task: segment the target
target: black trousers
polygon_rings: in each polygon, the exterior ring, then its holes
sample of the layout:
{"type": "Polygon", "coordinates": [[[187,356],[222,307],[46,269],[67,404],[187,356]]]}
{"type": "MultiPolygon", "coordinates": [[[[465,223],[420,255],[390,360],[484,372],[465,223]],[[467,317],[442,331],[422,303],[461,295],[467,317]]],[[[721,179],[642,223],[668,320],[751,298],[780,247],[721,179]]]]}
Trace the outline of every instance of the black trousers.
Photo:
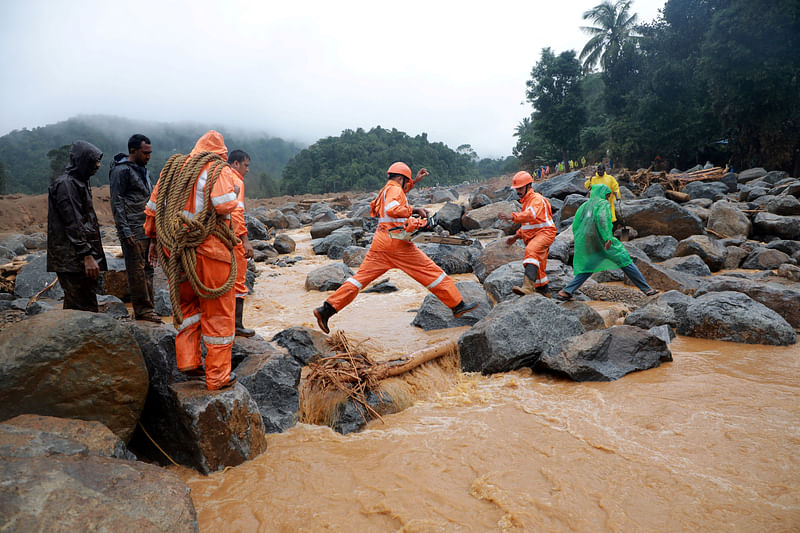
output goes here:
{"type": "Polygon", "coordinates": [[[121,242],[125,261],[128,288],[135,318],[154,314],[153,274],[154,270],[147,259],[149,239],[137,240],[135,246],[129,246],[125,240],[121,242]]]}
{"type": "Polygon", "coordinates": [[[56,274],[65,294],[63,308],[94,312],[98,313],[98,307],[96,291],[97,289],[97,279],[92,279],[88,277],[84,273],[62,272],[56,274]]]}

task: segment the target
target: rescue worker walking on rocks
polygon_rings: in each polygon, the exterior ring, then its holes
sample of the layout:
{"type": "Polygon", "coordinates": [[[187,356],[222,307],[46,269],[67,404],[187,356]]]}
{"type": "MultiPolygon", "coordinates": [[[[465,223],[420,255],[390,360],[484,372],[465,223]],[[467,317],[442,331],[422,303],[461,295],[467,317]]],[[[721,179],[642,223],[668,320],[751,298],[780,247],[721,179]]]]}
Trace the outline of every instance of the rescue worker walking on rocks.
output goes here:
{"type": "Polygon", "coordinates": [[[150,139],[141,134],[133,134],[128,141],[128,154],[117,154],[111,164],[109,175],[111,208],[125,261],[129,292],[135,319],[159,323],[163,322],[154,311],[153,277],[155,271],[147,258],[150,240],[144,232],[145,207],[152,191],[150,176],[146,166],[151,156],[152,148],[150,139]]]}
{"type": "Polygon", "coordinates": [[[410,166],[402,162],[395,162],[387,169],[388,181],[370,205],[370,216],[378,217],[378,226],[369,249],[357,273],[348,279],[319,307],[313,311],[322,332],[329,333],[328,320],[354,300],[360,290],[391,268],[400,269],[429,290],[451,309],[454,317],[460,317],[477,307],[477,302],[465,302],[452,279],[411,241],[392,238],[388,229],[406,225],[407,229],[413,214],[427,220],[428,213],[422,208],[413,208],[407,204],[406,194],[414,184],[430,173],[424,168],[419,170],[413,181],[410,166]]]}
{"type": "Polygon", "coordinates": [[[227,151],[222,134],[212,130],[201,137],[189,155],[176,154],[168,160],[146,206],[145,233],[152,239],[149,252],[151,263],[155,265],[160,259],[169,281],[175,327],[178,331],[176,342],[177,369],[191,377],[205,377],[208,390],[216,390],[233,385],[237,377],[231,372],[231,356],[235,332],[235,297],[233,289],[236,265],[233,249],[239,243],[231,226],[230,215],[237,208],[239,188],[233,171],[226,162],[227,151]],[[201,336],[206,348],[205,371],[201,355],[201,336]]]}
{"type": "Polygon", "coordinates": [[[586,189],[590,191],[594,185],[602,184],[607,186],[613,194],[612,195],[609,200],[612,220],[612,224],[616,222],[617,220],[615,209],[615,199],[619,199],[621,198],[619,185],[616,179],[605,171],[605,165],[601,163],[597,167],[596,174],[585,181],[584,186],[586,189]]]}
{"type": "Polygon", "coordinates": [[[65,293],[63,308],[98,312],[96,290],[100,271],[108,270],[101,240],[98,221],[93,205],[91,190],[89,183],[90,177],[98,171],[103,153],[95,146],[85,141],[77,141],[72,144],[69,154],[69,162],[62,174],[51,183],[48,192],[47,272],[56,272],[60,284],[65,293]]]}
{"type": "Polygon", "coordinates": [[[234,289],[235,297],[235,336],[250,337],[255,336],[255,330],[243,327],[243,312],[245,299],[249,292],[246,285],[247,259],[254,257],[254,250],[248,239],[248,232],[244,217],[244,199],[245,195],[244,178],[249,171],[250,161],[249,155],[241,150],[233,150],[228,157],[228,163],[233,170],[239,190],[237,201],[237,207],[232,214],[233,227],[236,235],[241,241],[234,249],[236,257],[237,273],[234,289]]]}
{"type": "Polygon", "coordinates": [[[521,224],[520,229],[513,235],[507,238],[506,244],[510,246],[518,239],[522,239],[525,244],[525,252],[523,261],[524,271],[523,285],[511,288],[514,293],[521,295],[531,294],[534,290],[547,297],[550,297],[549,284],[546,272],[547,256],[557,233],[552,217],[552,210],[549,201],[542,195],[533,190],[532,185],[533,181],[532,177],[528,172],[520,171],[513,176],[512,184],[522,204],[522,211],[515,213],[499,213],[497,218],[521,224]]]}
{"type": "Polygon", "coordinates": [[[592,185],[590,199],[578,208],[572,224],[574,239],[573,279],[554,298],[564,301],[571,299],[574,292],[595,272],[620,268],[646,296],[658,294],[657,290],[650,287],[633,261],[622,243],[613,236],[612,230],[610,200],[613,194],[605,184],[592,185]]]}

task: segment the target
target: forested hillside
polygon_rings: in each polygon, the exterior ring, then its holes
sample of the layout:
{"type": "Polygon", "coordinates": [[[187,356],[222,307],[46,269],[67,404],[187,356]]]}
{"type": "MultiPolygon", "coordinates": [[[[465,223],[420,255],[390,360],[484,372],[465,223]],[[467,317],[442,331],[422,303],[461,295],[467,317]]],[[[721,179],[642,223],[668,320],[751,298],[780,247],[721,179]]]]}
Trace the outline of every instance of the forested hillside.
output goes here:
{"type": "Polygon", "coordinates": [[[152,139],[153,153],[148,168],[155,179],[168,158],[175,153],[188,153],[201,135],[210,129],[216,129],[224,134],[228,150],[243,149],[251,155],[251,168],[246,180],[248,196],[264,196],[278,193],[278,181],[287,161],[301,150],[301,145],[264,134],[242,132],[211,124],[163,123],[139,121],[110,116],[78,116],[58,123],[32,129],[16,130],[0,138],[0,188],[5,175],[5,190],[0,189],[0,193],[16,193],[37,194],[45,192],[53,176],[61,172],[66,162],[69,146],[74,141],[80,139],[93,143],[104,152],[101,168],[92,180],[93,184],[108,184],[109,163],[118,152],[127,153],[127,141],[132,133],[141,133],[152,139]]]}
{"type": "Polygon", "coordinates": [[[566,159],[613,159],[615,166],[646,167],[653,163],[669,167],[686,168],[706,161],[741,168],[760,166],[800,174],[800,3],[795,0],[772,0],[766,3],[749,0],[668,0],[658,19],[643,23],[637,19],[631,0],[605,0],[584,13],[587,41],[581,52],[544,49],[532,70],[526,93],[534,112],[519,123],[516,133],[519,139],[514,151],[526,169],[566,159]]]}
{"type": "Polygon", "coordinates": [[[287,165],[283,173],[282,192],[286,194],[320,193],[353,190],[372,190],[380,188],[386,180],[386,170],[393,161],[403,161],[409,164],[414,172],[424,166],[431,172],[427,184],[449,184],[478,179],[516,170],[517,166],[516,158],[478,160],[477,154],[467,145],[459,146],[457,152],[440,142],[429,142],[425,133],[413,137],[395,129],[388,130],[378,126],[368,131],[361,129],[343,131],[340,136],[321,139],[295,156],[287,165]]]}

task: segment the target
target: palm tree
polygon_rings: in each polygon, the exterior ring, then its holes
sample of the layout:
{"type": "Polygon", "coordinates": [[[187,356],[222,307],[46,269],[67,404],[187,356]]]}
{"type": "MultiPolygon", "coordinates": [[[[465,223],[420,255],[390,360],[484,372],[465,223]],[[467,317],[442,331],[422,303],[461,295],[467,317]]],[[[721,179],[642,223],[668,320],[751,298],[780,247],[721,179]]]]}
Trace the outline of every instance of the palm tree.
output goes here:
{"type": "Polygon", "coordinates": [[[612,4],[610,0],[606,0],[583,14],[583,20],[591,20],[596,26],[585,26],[580,29],[592,35],[581,52],[579,57],[583,62],[583,70],[588,73],[599,62],[602,69],[606,70],[617,59],[625,42],[632,39],[637,40],[640,36],[634,29],[637,19],[637,14],[630,14],[631,0],[618,0],[612,4]]]}

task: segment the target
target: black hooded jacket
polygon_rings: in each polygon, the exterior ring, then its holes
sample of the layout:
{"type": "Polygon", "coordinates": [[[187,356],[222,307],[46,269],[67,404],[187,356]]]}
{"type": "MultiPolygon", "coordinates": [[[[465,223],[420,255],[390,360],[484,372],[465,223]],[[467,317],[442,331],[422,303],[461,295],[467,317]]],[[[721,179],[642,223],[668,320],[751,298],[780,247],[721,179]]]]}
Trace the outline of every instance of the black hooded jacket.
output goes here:
{"type": "Polygon", "coordinates": [[[51,272],[84,272],[84,257],[90,254],[95,258],[101,270],[107,270],[106,260],[102,246],[98,220],[93,205],[89,180],[97,163],[102,157],[102,152],[95,146],[85,141],[76,141],[71,146],[68,163],[64,173],[51,183],[48,192],[48,228],[47,251],[47,270],[51,272]]]}
{"type": "Polygon", "coordinates": [[[144,210],[152,190],[148,169],[128,160],[125,154],[121,153],[114,157],[109,174],[111,205],[120,241],[133,235],[137,240],[147,239],[144,230],[145,215],[144,210]]]}

